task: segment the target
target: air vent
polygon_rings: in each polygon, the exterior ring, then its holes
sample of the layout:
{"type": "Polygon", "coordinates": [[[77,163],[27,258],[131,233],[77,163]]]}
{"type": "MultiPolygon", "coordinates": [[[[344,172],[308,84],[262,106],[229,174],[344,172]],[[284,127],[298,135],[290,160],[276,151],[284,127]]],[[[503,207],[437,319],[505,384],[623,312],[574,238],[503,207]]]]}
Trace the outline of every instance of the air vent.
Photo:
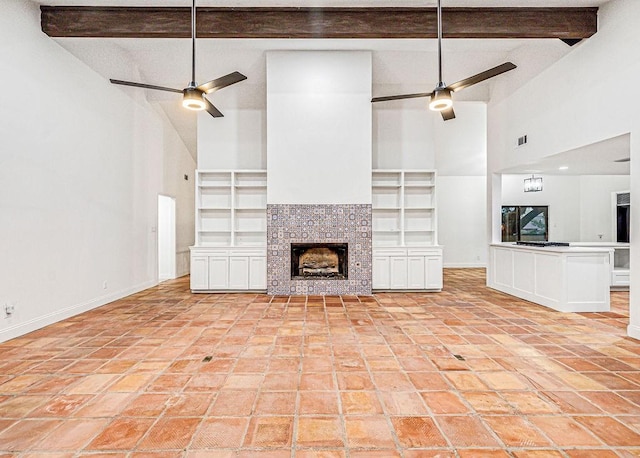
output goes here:
{"type": "Polygon", "coordinates": [[[522,135],[524,136],[518,137],[517,142],[517,147],[521,147],[527,144],[527,135],[522,135]]]}
{"type": "Polygon", "coordinates": [[[618,194],[617,195],[617,205],[630,205],[630,193],[620,193],[618,194]]]}

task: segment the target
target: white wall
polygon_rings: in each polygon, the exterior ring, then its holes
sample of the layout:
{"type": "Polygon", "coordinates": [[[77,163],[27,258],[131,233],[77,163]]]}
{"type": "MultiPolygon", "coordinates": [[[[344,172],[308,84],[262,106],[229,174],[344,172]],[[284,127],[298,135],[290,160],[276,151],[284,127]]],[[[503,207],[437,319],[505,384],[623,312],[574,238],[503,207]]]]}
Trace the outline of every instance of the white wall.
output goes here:
{"type": "Polygon", "coordinates": [[[631,177],[618,175],[603,175],[599,176],[580,176],[580,241],[590,242],[605,241],[615,241],[616,234],[613,230],[615,217],[612,204],[612,193],[629,191],[631,177]]]}
{"type": "Polygon", "coordinates": [[[266,111],[255,109],[234,110],[224,109],[224,118],[213,118],[207,113],[198,113],[198,168],[203,170],[210,169],[266,169],[266,151],[267,147],[266,138],[266,111]]]}
{"type": "MultiPolygon", "coordinates": [[[[636,243],[640,243],[640,201],[632,197],[640,194],[640,173],[640,160],[636,159],[640,151],[640,111],[636,108],[640,95],[640,87],[637,83],[640,72],[640,53],[636,50],[639,39],[637,20],[640,15],[640,3],[636,0],[613,0],[602,5],[599,11],[599,30],[597,34],[577,46],[567,55],[511,95],[498,102],[489,104],[488,167],[489,174],[512,165],[520,164],[625,134],[631,133],[631,218],[631,314],[630,335],[640,338],[640,250],[635,249],[636,243]],[[529,140],[528,146],[515,151],[513,147],[516,137],[527,133],[529,140]]],[[[492,208],[488,217],[494,216],[491,233],[495,240],[498,225],[497,210],[492,208]]],[[[489,190],[489,202],[496,203],[492,193],[500,194],[494,183],[489,190]]]]}
{"type": "Polygon", "coordinates": [[[424,107],[417,109],[387,109],[378,104],[373,108],[373,169],[435,169],[435,129],[433,121],[434,114],[424,107]]]}
{"type": "Polygon", "coordinates": [[[443,267],[484,267],[487,261],[486,226],[486,201],[485,197],[486,177],[482,176],[448,176],[438,176],[437,183],[438,229],[439,244],[443,246],[443,267]]]}
{"type": "Polygon", "coordinates": [[[371,52],[316,51],[268,52],[267,60],[267,202],[271,204],[371,204],[372,131],[371,124],[371,52]]]}
{"type": "Polygon", "coordinates": [[[156,250],[157,196],[164,188],[162,165],[166,154],[182,154],[172,151],[176,144],[165,143],[165,133],[170,127],[144,102],[138,103],[64,50],[40,31],[38,5],[20,0],[4,0],[0,17],[0,76],[4,89],[0,95],[0,304],[13,303],[16,312],[8,318],[0,309],[0,340],[11,338],[158,283],[156,250]]]}
{"type": "Polygon", "coordinates": [[[428,110],[426,106],[414,109],[384,108],[383,104],[377,104],[373,111],[374,140],[373,161],[374,168],[391,169],[437,169],[437,189],[438,241],[443,247],[443,263],[445,267],[477,267],[486,265],[487,256],[486,225],[486,104],[477,102],[455,102],[456,119],[444,122],[439,114],[428,110]]]}
{"type": "Polygon", "coordinates": [[[195,240],[195,191],[194,193],[196,163],[178,134],[172,127],[162,109],[157,109],[159,116],[164,120],[163,137],[163,179],[161,193],[175,198],[176,216],[176,235],[175,246],[176,252],[175,267],[176,277],[180,277],[188,274],[190,267],[190,254],[189,247],[193,245],[195,240]]]}
{"type": "Polygon", "coordinates": [[[629,191],[629,176],[611,175],[588,175],[582,176],[540,175],[543,179],[543,190],[539,192],[523,192],[523,180],[532,175],[513,175],[503,174],[502,179],[502,205],[549,205],[549,240],[555,241],[582,242],[613,241],[612,226],[613,217],[611,202],[611,193],[617,191],[629,191]]]}
{"type": "Polygon", "coordinates": [[[543,177],[543,190],[539,192],[524,192],[524,179],[532,175],[502,175],[502,206],[522,206],[526,205],[549,206],[549,240],[570,242],[575,241],[580,241],[580,204],[581,200],[580,185],[580,176],[535,175],[543,177]]]}

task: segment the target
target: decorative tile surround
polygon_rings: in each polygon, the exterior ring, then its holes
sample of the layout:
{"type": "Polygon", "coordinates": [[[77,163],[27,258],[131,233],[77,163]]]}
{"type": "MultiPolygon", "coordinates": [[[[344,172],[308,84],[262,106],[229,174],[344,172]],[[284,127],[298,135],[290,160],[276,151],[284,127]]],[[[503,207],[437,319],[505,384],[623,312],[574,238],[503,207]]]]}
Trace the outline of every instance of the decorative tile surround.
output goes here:
{"type": "Polygon", "coordinates": [[[371,236],[372,208],[369,204],[322,205],[312,204],[268,204],[267,209],[267,294],[275,295],[372,295],[372,240],[371,236]],[[348,243],[349,258],[348,267],[348,279],[291,280],[291,264],[290,243],[331,243],[348,243]]]}

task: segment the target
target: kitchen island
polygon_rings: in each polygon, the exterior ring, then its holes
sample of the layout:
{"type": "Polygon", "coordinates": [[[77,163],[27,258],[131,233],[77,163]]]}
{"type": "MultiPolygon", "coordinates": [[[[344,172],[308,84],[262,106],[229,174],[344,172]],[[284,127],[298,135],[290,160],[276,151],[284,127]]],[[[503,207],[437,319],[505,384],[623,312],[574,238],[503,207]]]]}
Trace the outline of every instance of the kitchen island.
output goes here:
{"type": "Polygon", "coordinates": [[[612,248],[597,247],[553,246],[540,247],[520,245],[512,243],[500,243],[490,245],[489,267],[487,273],[487,285],[492,288],[535,303],[563,312],[601,312],[610,310],[610,280],[612,248]]]}

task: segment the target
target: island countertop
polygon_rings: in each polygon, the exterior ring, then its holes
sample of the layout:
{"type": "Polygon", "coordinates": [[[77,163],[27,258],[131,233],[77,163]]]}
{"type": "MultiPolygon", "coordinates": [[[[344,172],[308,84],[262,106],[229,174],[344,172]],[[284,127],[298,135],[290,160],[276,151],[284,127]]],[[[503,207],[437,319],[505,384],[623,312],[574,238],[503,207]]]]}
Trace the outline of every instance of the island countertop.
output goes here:
{"type": "Polygon", "coordinates": [[[499,247],[523,250],[529,250],[546,252],[567,253],[586,253],[609,252],[614,248],[613,244],[611,247],[600,244],[591,246],[583,245],[578,242],[573,242],[568,246],[541,246],[519,245],[514,242],[511,243],[507,242],[501,243],[494,243],[489,246],[495,247],[499,247]]]}

